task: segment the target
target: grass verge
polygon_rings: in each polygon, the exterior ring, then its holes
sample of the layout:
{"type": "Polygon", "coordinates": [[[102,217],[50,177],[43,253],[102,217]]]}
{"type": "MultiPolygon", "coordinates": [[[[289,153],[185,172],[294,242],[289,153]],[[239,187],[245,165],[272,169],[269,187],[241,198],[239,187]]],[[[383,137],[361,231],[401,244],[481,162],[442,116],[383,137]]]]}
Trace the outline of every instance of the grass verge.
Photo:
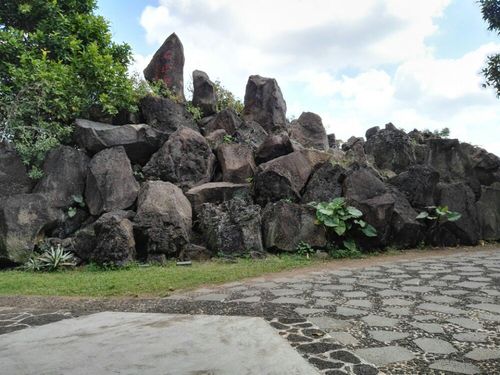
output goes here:
{"type": "Polygon", "coordinates": [[[108,270],[97,269],[93,267],[84,267],[73,270],[45,273],[27,272],[16,270],[0,271],[0,295],[76,296],[99,297],[151,297],[165,296],[176,290],[192,289],[205,284],[219,284],[259,276],[265,274],[310,266],[326,261],[290,255],[270,256],[266,259],[258,260],[239,259],[234,264],[216,260],[204,263],[195,263],[189,267],[179,267],[172,263],[165,266],[143,266],[135,265],[124,269],[108,270]]]}

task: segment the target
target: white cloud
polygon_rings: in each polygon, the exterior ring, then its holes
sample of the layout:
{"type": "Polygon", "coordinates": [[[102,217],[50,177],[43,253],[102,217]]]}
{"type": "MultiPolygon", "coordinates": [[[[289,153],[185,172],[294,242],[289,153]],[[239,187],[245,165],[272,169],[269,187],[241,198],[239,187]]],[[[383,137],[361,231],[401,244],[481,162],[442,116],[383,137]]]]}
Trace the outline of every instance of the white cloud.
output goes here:
{"type": "MultiPolygon", "coordinates": [[[[435,129],[449,126],[453,136],[484,146],[500,155],[500,144],[491,135],[496,132],[499,139],[500,109],[492,92],[481,88],[479,71],[487,53],[500,49],[500,45],[486,44],[457,59],[436,59],[431,48],[426,43],[426,39],[438,31],[437,21],[452,0],[422,0],[415,2],[395,0],[276,0],[159,0],[158,5],[145,7],[140,20],[152,53],[174,30],[183,42],[186,58],[186,83],[193,69],[205,70],[212,79],[220,79],[226,87],[242,99],[248,75],[255,74],[277,78],[287,101],[290,115],[298,116],[303,109],[319,113],[328,129],[344,139],[352,135],[363,135],[368,127],[392,121],[398,126],[410,129],[414,127],[435,129]]],[[[147,65],[149,58],[137,56],[135,67],[141,70],[147,65]]]]}

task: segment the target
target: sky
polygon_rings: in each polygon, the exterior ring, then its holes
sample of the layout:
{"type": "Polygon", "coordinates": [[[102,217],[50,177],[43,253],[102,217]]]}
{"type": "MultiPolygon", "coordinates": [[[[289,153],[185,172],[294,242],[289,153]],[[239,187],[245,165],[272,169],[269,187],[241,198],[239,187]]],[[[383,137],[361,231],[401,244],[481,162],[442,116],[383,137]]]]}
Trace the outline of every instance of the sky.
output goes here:
{"type": "Polygon", "coordinates": [[[130,43],[135,56],[130,70],[141,72],[164,40],[174,31],[183,43],[186,61],[184,70],[185,82],[191,81],[192,70],[204,70],[212,80],[218,80],[238,97],[243,98],[248,77],[253,74],[276,78],[287,104],[288,118],[297,118],[305,110],[321,115],[327,132],[336,134],[337,138],[346,140],[351,136],[364,136],[366,129],[391,122],[404,130],[451,128],[451,137],[474,144],[500,156],[500,101],[491,88],[482,88],[483,78],[480,73],[487,55],[500,51],[500,36],[488,30],[475,0],[272,0],[98,0],[98,12],[109,21],[115,41],[130,43]]]}

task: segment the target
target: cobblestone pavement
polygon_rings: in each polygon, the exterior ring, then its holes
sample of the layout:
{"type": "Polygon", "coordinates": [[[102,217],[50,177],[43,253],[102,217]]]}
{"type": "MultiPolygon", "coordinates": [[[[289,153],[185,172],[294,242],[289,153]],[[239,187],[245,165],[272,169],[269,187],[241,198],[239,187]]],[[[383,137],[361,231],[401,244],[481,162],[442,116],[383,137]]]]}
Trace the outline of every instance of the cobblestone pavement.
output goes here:
{"type": "MultiPolygon", "coordinates": [[[[500,251],[391,262],[360,268],[328,269],[282,277],[270,277],[228,284],[219,287],[199,289],[193,292],[175,295],[160,300],[142,301],[133,305],[107,305],[103,302],[93,310],[113,309],[124,310],[262,316],[305,357],[324,374],[334,375],[347,374],[374,374],[378,372],[370,363],[378,367],[381,373],[392,374],[500,374],[500,251]]],[[[72,316],[67,311],[75,312],[76,301],[58,305],[60,318],[72,316]]],[[[1,314],[21,325],[26,319],[13,319],[14,312],[0,310],[1,314]]]]}

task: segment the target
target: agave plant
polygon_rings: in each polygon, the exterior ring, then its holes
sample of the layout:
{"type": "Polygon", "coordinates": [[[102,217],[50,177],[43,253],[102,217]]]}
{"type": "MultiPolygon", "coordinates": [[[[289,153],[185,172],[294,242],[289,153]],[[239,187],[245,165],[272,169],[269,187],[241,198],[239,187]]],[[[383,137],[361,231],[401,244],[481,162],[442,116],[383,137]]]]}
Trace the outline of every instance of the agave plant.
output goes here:
{"type": "Polygon", "coordinates": [[[76,261],[74,257],[70,252],[65,250],[59,243],[56,247],[52,246],[47,249],[41,254],[35,257],[31,257],[25,265],[25,269],[28,269],[34,271],[43,270],[52,271],[57,270],[63,268],[73,267],[76,265],[76,261]]]}

